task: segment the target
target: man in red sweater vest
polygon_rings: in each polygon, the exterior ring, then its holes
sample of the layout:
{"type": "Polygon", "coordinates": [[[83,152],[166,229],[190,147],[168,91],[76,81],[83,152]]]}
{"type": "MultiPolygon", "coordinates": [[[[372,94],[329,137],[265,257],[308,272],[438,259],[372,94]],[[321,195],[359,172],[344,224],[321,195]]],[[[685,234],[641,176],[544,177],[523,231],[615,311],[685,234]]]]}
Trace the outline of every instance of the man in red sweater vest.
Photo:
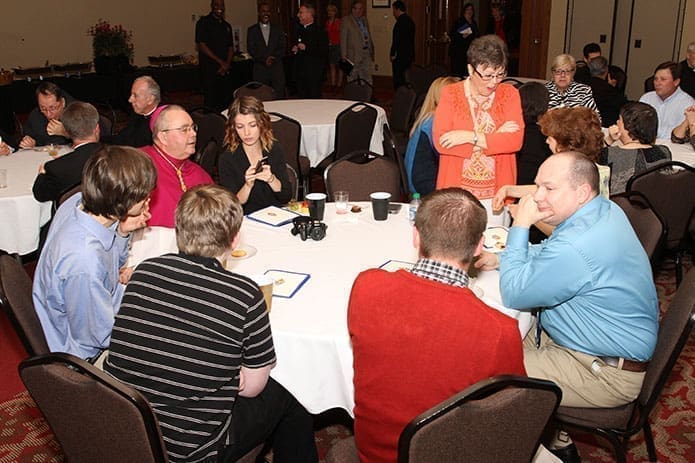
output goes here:
{"type": "Polygon", "coordinates": [[[448,188],[433,192],[424,199],[417,212],[412,242],[419,252],[419,259],[412,271],[400,270],[395,272],[373,269],[360,273],[353,286],[348,311],[348,325],[354,353],[355,419],[355,436],[361,463],[396,462],[399,435],[408,422],[421,413],[482,379],[501,374],[525,375],[521,340],[516,321],[488,306],[476,297],[468,287],[467,271],[472,260],[481,253],[486,222],[486,211],[473,195],[461,188],[448,188]]]}

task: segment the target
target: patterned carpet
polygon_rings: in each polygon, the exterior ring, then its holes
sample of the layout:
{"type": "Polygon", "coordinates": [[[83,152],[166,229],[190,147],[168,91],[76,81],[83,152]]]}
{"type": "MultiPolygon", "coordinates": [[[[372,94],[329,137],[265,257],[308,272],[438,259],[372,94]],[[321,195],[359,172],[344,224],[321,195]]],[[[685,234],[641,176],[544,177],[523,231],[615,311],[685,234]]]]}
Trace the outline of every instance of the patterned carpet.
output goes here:
{"type": "MultiPolygon", "coordinates": [[[[651,416],[652,428],[660,462],[686,463],[695,461],[695,335],[690,338],[657,405],[651,416]]],[[[0,403],[0,463],[29,462],[33,463],[62,462],[63,458],[59,444],[55,441],[49,428],[27,392],[23,391],[7,401],[0,403]]],[[[349,431],[345,424],[344,414],[323,414],[317,422],[316,440],[321,461],[332,444],[348,435],[349,431]]],[[[584,462],[611,462],[615,460],[608,444],[595,441],[593,437],[573,434],[584,462]]],[[[667,261],[656,276],[657,287],[662,314],[667,307],[675,291],[675,281],[672,263],[667,261]]],[[[629,443],[628,462],[647,462],[647,454],[642,435],[638,434],[629,443]]],[[[692,268],[692,259],[687,258],[685,262],[686,269],[692,268]]]]}

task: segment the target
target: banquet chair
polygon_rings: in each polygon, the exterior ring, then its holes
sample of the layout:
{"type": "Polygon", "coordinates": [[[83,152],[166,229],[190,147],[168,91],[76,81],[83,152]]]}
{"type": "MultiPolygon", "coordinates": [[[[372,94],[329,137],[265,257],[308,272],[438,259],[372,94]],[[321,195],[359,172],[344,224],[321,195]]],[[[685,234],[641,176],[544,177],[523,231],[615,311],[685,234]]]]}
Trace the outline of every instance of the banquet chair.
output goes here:
{"type": "Polygon", "coordinates": [[[0,303],[7,315],[25,349],[29,356],[44,354],[49,352],[49,350],[41,324],[34,308],[32,297],[32,281],[19,260],[9,255],[0,255],[0,303]]]}
{"type": "Polygon", "coordinates": [[[371,84],[365,80],[360,78],[358,78],[349,82],[344,86],[343,93],[343,99],[364,102],[370,102],[373,94],[373,88],[371,84]]]}
{"type": "MultiPolygon", "coordinates": [[[[112,462],[167,463],[168,459],[165,446],[156,416],[148,401],[141,393],[100,370],[86,361],[66,353],[54,353],[25,359],[19,366],[19,374],[29,393],[44,416],[61,447],[66,460],[71,463],[112,462]]],[[[264,446],[259,445],[241,458],[237,463],[253,463],[264,446]]]]}
{"type": "Polygon", "coordinates": [[[667,238],[665,244],[666,250],[675,254],[676,279],[677,287],[682,281],[682,254],[688,238],[688,231],[689,225],[693,219],[693,213],[695,209],[695,168],[678,161],[669,161],[650,168],[635,175],[628,180],[626,188],[627,192],[638,191],[644,195],[658,214],[663,218],[668,228],[667,238]]]}
{"type": "Polygon", "coordinates": [[[292,199],[299,199],[299,180],[298,175],[294,168],[288,163],[286,164],[287,175],[290,183],[292,194],[292,199]]]}
{"type": "MultiPolygon", "coordinates": [[[[549,381],[512,375],[494,377],[482,380],[421,414],[408,423],[400,435],[398,445],[398,463],[471,462],[512,462],[527,463],[532,460],[540,443],[542,434],[561,400],[561,392],[558,386],[549,381]]],[[[358,463],[356,442],[352,437],[338,442],[329,451],[326,458],[327,463],[358,463]]]]}
{"type": "Polygon", "coordinates": [[[551,381],[517,376],[505,375],[482,380],[421,414],[412,420],[401,433],[398,445],[398,463],[453,462],[530,462],[539,447],[542,434],[557,408],[562,396],[560,388],[551,381]]]}
{"type": "Polygon", "coordinates": [[[298,174],[300,183],[304,194],[308,193],[309,189],[310,169],[310,163],[308,158],[300,155],[301,135],[302,131],[301,124],[294,119],[279,113],[271,112],[270,115],[273,134],[274,137],[281,147],[286,161],[298,174]]]}
{"type": "Polygon", "coordinates": [[[394,160],[363,150],[358,150],[330,164],[324,172],[324,179],[329,202],[333,200],[333,196],[336,191],[349,191],[350,201],[370,201],[370,194],[377,191],[384,191],[391,194],[392,201],[400,201],[401,183],[399,167],[394,160]]]}
{"type": "Polygon", "coordinates": [[[415,91],[408,85],[400,85],[394,94],[389,122],[390,129],[396,137],[405,137],[406,145],[407,142],[411,119],[416,97],[415,91]]]}
{"type": "Polygon", "coordinates": [[[649,421],[649,415],[658,401],[661,393],[684,347],[688,341],[695,322],[695,271],[691,270],[686,276],[660,323],[656,347],[647,369],[639,396],[635,401],[619,407],[611,408],[587,408],[559,407],[555,419],[561,427],[577,428],[601,436],[610,442],[614,450],[617,462],[622,463],[626,462],[627,443],[630,437],[642,431],[648,451],[649,461],[658,461],[653,437],[649,421]]]}
{"type": "Polygon", "coordinates": [[[139,392],[101,371],[86,361],[65,353],[54,353],[26,359],[19,365],[20,377],[42,413],[62,448],[66,461],[73,463],[98,461],[102,463],[130,461],[147,462],[167,462],[168,458],[157,421],[151,406],[139,392]]]}
{"type": "Polygon", "coordinates": [[[394,160],[398,164],[401,180],[401,190],[404,197],[409,198],[411,193],[409,187],[405,165],[404,157],[401,155],[402,151],[398,148],[392,134],[388,124],[383,124],[383,140],[384,156],[394,160]]]}
{"type": "Polygon", "coordinates": [[[191,111],[190,115],[193,121],[198,127],[196,142],[196,156],[200,156],[210,140],[214,140],[217,144],[218,149],[221,151],[224,145],[226,118],[222,115],[216,112],[203,108],[198,108],[191,111]]]}
{"type": "Polygon", "coordinates": [[[65,201],[75,194],[81,191],[81,183],[68,188],[61,193],[58,198],[55,205],[55,209],[59,208],[65,201]]]}
{"type": "Polygon", "coordinates": [[[335,132],[334,151],[325,159],[319,165],[319,170],[323,170],[332,162],[338,160],[352,152],[360,150],[365,151],[369,150],[372,136],[377,117],[377,110],[373,107],[365,103],[357,102],[342,111],[337,115],[335,123],[335,132]]]}
{"type": "Polygon", "coordinates": [[[658,260],[659,253],[667,235],[668,229],[663,219],[653,208],[646,197],[637,191],[634,191],[612,196],[610,199],[618,205],[625,213],[648,256],[653,267],[658,260]]]}
{"type": "Polygon", "coordinates": [[[195,160],[215,181],[218,177],[217,168],[218,160],[221,153],[216,141],[214,139],[210,139],[205,146],[199,156],[197,154],[195,160]]]}
{"type": "Polygon", "coordinates": [[[523,82],[513,77],[507,77],[502,80],[502,83],[507,83],[514,86],[514,87],[518,89],[519,88],[523,85],[523,82]]]}
{"type": "Polygon", "coordinates": [[[234,98],[237,98],[241,96],[252,96],[263,102],[266,101],[274,101],[277,97],[273,88],[260,82],[253,81],[245,84],[235,90],[234,94],[234,98]]]}

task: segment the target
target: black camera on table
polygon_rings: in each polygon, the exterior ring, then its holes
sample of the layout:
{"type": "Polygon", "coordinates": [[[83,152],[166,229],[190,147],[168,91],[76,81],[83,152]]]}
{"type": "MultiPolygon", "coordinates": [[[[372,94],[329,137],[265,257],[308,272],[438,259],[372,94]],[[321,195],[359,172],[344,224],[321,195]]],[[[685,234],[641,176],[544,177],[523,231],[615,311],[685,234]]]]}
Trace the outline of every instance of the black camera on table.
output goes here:
{"type": "Polygon", "coordinates": [[[306,241],[308,237],[316,241],[322,240],[326,235],[327,225],[319,220],[304,216],[300,216],[292,219],[293,227],[291,232],[294,236],[299,235],[302,241],[306,241]]]}

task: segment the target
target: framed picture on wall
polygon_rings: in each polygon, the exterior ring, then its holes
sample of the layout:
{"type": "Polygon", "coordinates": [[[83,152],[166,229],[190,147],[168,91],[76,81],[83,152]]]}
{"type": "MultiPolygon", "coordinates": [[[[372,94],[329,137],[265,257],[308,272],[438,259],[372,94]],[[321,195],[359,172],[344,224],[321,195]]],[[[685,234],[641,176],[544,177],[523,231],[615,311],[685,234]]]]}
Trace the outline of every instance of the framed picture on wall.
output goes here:
{"type": "Polygon", "coordinates": [[[372,7],[375,8],[389,8],[391,5],[391,0],[372,0],[372,7]]]}

